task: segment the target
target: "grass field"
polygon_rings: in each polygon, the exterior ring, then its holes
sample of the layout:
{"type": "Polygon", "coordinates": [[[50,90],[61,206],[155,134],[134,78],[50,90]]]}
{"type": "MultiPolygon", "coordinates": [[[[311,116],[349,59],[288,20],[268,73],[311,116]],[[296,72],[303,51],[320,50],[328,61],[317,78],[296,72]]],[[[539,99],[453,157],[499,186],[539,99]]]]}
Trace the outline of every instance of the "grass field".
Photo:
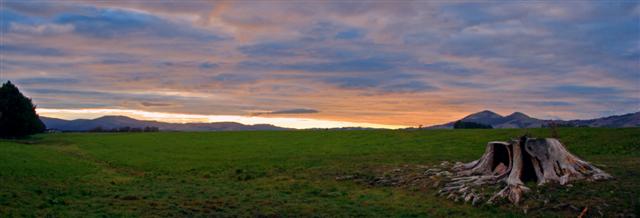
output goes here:
{"type": "MultiPolygon", "coordinates": [[[[435,195],[435,189],[420,190],[404,187],[377,187],[353,181],[338,181],[335,177],[354,174],[376,176],[388,170],[403,166],[436,164],[442,161],[469,161],[479,158],[487,141],[506,140],[523,134],[526,130],[499,130],[346,131],[274,131],[193,133],[181,132],[139,133],[74,133],[38,135],[26,140],[0,140],[0,217],[27,216],[61,216],[66,217],[109,216],[333,216],[398,217],[430,216],[435,217],[455,216],[476,217],[498,216],[502,217],[525,216],[523,209],[509,205],[496,206],[484,205],[476,207],[446,200],[435,195]]],[[[640,128],[617,129],[570,128],[559,130],[560,140],[575,154],[598,165],[615,176],[615,180],[587,184],[582,181],[570,187],[553,186],[540,189],[550,198],[550,204],[570,202],[577,207],[600,207],[605,216],[640,215],[640,128]]],[[[578,216],[574,209],[559,206],[557,210],[533,209],[526,211],[529,216],[578,216]]],[[[549,137],[548,129],[527,130],[537,137],[549,137]]],[[[600,216],[594,212],[589,216],[600,216]]]]}

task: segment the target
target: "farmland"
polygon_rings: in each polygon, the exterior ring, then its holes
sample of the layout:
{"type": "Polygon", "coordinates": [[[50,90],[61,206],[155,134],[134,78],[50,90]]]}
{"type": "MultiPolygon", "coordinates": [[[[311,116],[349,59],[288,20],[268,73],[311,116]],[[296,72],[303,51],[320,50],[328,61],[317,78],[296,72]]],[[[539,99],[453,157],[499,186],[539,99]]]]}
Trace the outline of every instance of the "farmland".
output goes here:
{"type": "MultiPolygon", "coordinates": [[[[450,201],[435,195],[436,189],[420,189],[409,187],[376,186],[356,181],[335,179],[347,175],[373,178],[400,167],[438,164],[442,161],[470,161],[476,159],[483,153],[487,141],[507,140],[529,132],[535,137],[550,137],[549,129],[494,129],[490,130],[382,130],[360,131],[260,131],[226,132],[94,133],[38,134],[26,140],[0,140],[0,216],[135,216],[376,216],[380,217],[453,216],[479,217],[496,216],[525,216],[525,210],[511,205],[486,205],[476,206],[450,201]]],[[[551,205],[560,205],[564,202],[571,203],[571,207],[591,208],[590,216],[599,216],[594,207],[605,216],[631,215],[640,213],[640,159],[640,128],[609,129],[597,128],[560,128],[559,138],[571,152],[597,165],[614,176],[614,180],[593,183],[579,182],[569,187],[553,185],[535,190],[547,195],[551,205]]],[[[527,209],[527,216],[577,216],[580,212],[567,206],[553,209],[527,209]]]]}

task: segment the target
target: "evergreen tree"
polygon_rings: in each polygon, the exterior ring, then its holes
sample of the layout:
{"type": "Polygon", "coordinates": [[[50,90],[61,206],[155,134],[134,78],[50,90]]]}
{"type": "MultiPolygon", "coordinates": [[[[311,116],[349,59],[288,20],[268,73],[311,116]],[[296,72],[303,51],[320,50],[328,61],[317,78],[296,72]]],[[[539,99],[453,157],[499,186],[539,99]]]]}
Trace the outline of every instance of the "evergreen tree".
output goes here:
{"type": "Polygon", "coordinates": [[[43,132],[46,128],[44,124],[39,118],[35,111],[35,107],[30,99],[24,96],[15,85],[9,81],[0,86],[0,138],[18,138],[37,133],[43,132]]]}

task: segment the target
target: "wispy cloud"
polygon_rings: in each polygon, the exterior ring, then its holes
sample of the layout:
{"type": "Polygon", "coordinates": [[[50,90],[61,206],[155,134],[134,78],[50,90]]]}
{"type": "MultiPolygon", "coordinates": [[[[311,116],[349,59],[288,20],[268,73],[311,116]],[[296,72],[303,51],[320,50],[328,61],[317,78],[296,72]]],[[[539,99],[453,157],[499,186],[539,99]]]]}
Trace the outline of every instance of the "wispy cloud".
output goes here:
{"type": "Polygon", "coordinates": [[[308,114],[317,113],[320,111],[312,109],[296,108],[298,109],[290,109],[271,111],[259,112],[255,112],[251,113],[251,116],[272,115],[293,114],[308,114]]]}
{"type": "Polygon", "coordinates": [[[140,104],[146,107],[159,107],[170,106],[173,105],[168,103],[154,102],[141,102],[140,104]]]}

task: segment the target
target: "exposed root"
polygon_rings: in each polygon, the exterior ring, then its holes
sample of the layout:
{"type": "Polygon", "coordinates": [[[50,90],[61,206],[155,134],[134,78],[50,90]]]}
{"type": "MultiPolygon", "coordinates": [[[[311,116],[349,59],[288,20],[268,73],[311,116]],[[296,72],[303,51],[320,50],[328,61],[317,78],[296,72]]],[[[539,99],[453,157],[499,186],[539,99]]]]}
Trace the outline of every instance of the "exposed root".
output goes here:
{"type": "MultiPolygon", "coordinates": [[[[500,199],[506,199],[515,204],[519,203],[530,189],[523,184],[529,180],[541,185],[552,182],[565,185],[573,181],[580,180],[594,181],[613,178],[611,176],[598,168],[568,152],[564,146],[555,138],[540,139],[523,137],[518,140],[513,140],[509,142],[502,142],[496,141],[488,143],[483,155],[480,159],[464,164],[459,162],[447,169],[436,168],[430,169],[425,172],[430,178],[444,181],[438,194],[452,200],[470,202],[475,205],[482,199],[485,194],[479,192],[483,187],[492,186],[501,189],[487,199],[487,203],[493,203],[500,199]]],[[[448,162],[439,166],[449,166],[448,162]]]]}
{"type": "Polygon", "coordinates": [[[531,190],[530,189],[523,185],[508,185],[498,192],[492,197],[487,201],[487,203],[492,204],[498,198],[505,198],[509,199],[509,201],[516,203],[520,202],[521,199],[524,193],[525,193],[531,190]]]}
{"type": "MultiPolygon", "coordinates": [[[[549,208],[549,198],[542,195],[539,191],[530,194],[529,198],[541,205],[536,208],[529,208],[530,205],[520,205],[527,193],[532,191],[524,184],[529,183],[535,183],[541,186],[550,183],[554,183],[571,188],[570,183],[579,180],[592,181],[608,179],[613,177],[591,164],[580,159],[567,151],[557,139],[540,139],[523,137],[509,142],[489,142],[484,153],[480,159],[467,163],[456,162],[452,163],[445,161],[438,165],[413,167],[405,166],[388,171],[382,176],[376,177],[364,175],[345,175],[336,177],[336,180],[352,180],[376,186],[408,186],[424,190],[434,188],[438,189],[437,195],[458,202],[470,203],[475,206],[483,203],[496,204],[505,200],[522,207],[525,212],[543,207],[549,208]]],[[[602,210],[597,208],[595,213],[602,210]]]]}

